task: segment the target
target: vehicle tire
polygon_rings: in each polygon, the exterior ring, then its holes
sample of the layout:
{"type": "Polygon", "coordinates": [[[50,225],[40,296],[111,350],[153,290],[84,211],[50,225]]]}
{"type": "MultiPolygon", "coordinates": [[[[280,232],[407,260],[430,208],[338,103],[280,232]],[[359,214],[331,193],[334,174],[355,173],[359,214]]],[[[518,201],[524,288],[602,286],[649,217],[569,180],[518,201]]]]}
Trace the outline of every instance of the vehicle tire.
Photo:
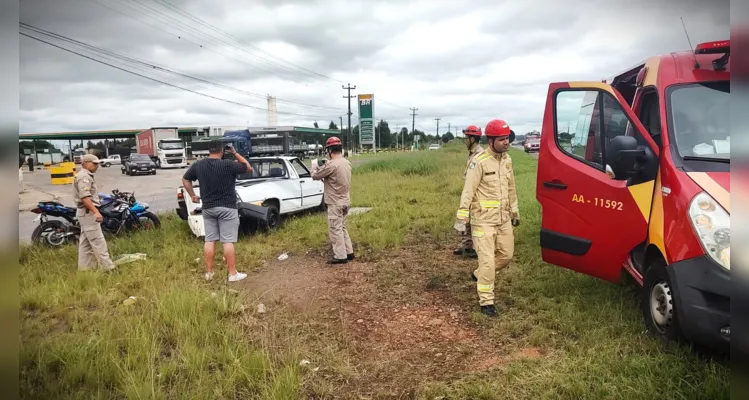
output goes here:
{"type": "Polygon", "coordinates": [[[44,245],[51,247],[58,247],[64,245],[67,240],[64,238],[53,237],[52,240],[48,240],[50,233],[67,231],[67,228],[62,221],[53,220],[49,220],[37,226],[32,233],[32,243],[44,245]]]}
{"type": "Polygon", "coordinates": [[[156,171],[155,170],[151,172],[151,175],[156,175],[156,171]]]}
{"type": "Polygon", "coordinates": [[[111,163],[107,162],[102,165],[105,167],[110,167],[111,165],[111,163]]]}
{"type": "Polygon", "coordinates": [[[281,224],[282,220],[280,212],[277,205],[273,203],[264,203],[263,206],[268,207],[268,220],[265,225],[265,228],[269,230],[274,230],[278,228],[281,224]]]}
{"type": "Polygon", "coordinates": [[[157,159],[155,163],[156,164],[156,168],[161,168],[161,163],[159,159],[157,159]]]}
{"type": "Polygon", "coordinates": [[[123,175],[126,174],[126,170],[122,169],[121,168],[121,172],[123,175]]]}
{"type": "Polygon", "coordinates": [[[131,220],[127,222],[127,226],[128,230],[146,230],[159,229],[161,225],[160,220],[157,215],[151,212],[146,212],[140,217],[140,221],[142,225],[135,225],[133,221],[131,220]]]}
{"type": "Polygon", "coordinates": [[[662,259],[658,258],[652,262],[645,274],[643,285],[641,289],[641,307],[647,328],[650,332],[659,337],[671,341],[677,341],[682,339],[682,334],[678,316],[679,312],[673,288],[666,270],[666,262],[662,259]]]}

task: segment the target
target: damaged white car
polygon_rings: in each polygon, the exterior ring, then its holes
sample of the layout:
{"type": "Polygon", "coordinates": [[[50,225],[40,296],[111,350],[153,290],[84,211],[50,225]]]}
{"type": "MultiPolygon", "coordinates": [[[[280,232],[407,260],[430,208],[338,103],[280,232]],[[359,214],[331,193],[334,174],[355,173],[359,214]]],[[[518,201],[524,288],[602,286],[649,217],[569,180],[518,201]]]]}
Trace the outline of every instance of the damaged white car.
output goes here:
{"type": "MultiPolygon", "coordinates": [[[[278,157],[260,157],[247,159],[254,171],[238,176],[236,183],[236,189],[239,215],[241,223],[273,229],[279,226],[283,216],[290,214],[313,209],[325,210],[323,182],[313,180],[310,171],[299,158],[290,156],[280,156],[278,157]]],[[[205,233],[200,203],[194,204],[182,185],[177,190],[178,207],[176,211],[181,219],[187,221],[192,232],[198,237],[204,237],[205,233]]],[[[193,185],[196,196],[200,195],[199,181],[193,185]]]]}

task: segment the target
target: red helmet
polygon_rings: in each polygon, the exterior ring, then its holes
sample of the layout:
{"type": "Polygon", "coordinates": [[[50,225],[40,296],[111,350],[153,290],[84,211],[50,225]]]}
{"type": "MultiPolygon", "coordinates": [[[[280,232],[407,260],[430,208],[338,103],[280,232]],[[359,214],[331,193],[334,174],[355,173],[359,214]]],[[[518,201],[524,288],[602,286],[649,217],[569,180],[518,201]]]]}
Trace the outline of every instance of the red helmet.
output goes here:
{"type": "Polygon", "coordinates": [[[478,127],[474,125],[471,125],[462,131],[464,135],[469,136],[481,137],[482,133],[481,128],[478,127]]]}
{"type": "Polygon", "coordinates": [[[503,120],[498,119],[494,119],[488,123],[485,129],[485,133],[487,137],[503,137],[511,135],[511,130],[508,124],[503,120]]]}
{"type": "Polygon", "coordinates": [[[325,148],[328,148],[334,146],[342,146],[342,144],[341,139],[335,136],[333,136],[328,139],[327,140],[325,144],[325,148]]]}

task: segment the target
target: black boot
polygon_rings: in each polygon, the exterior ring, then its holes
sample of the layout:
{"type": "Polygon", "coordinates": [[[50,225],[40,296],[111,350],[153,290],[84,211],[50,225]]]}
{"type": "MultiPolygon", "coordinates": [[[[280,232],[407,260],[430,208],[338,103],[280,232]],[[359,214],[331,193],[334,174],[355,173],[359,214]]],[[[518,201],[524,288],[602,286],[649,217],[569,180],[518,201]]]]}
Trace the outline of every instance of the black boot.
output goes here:
{"type": "Polygon", "coordinates": [[[326,263],[331,265],[336,264],[346,264],[348,263],[348,259],[342,259],[332,258],[326,263]]]}
{"type": "Polygon", "coordinates": [[[478,279],[473,271],[472,273],[471,271],[471,279],[475,282],[479,281],[478,280],[478,279]]]}
{"type": "Polygon", "coordinates": [[[347,260],[349,261],[353,261],[355,258],[354,254],[352,253],[347,255],[347,260]]]}
{"type": "Polygon", "coordinates": [[[497,317],[498,314],[496,309],[494,305],[483,305],[485,306],[481,306],[481,313],[490,317],[497,317]]]}

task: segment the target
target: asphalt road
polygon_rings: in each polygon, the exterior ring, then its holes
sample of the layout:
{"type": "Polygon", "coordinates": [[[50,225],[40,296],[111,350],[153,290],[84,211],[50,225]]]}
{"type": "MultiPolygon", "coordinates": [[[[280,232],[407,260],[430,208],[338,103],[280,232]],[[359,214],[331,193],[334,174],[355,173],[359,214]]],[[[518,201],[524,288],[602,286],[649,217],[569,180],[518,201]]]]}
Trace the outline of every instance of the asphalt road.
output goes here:
{"type": "MultiPolygon", "coordinates": [[[[176,207],[176,190],[181,184],[181,177],[184,173],[185,169],[168,169],[158,170],[156,175],[127,176],[120,173],[120,166],[114,165],[108,168],[101,167],[96,174],[98,191],[102,193],[111,193],[112,189],[134,192],[138,201],[148,203],[150,211],[157,213],[172,210],[176,207]]],[[[36,190],[58,196],[60,202],[66,205],[73,206],[72,185],[51,185],[49,178],[49,173],[43,170],[39,170],[32,173],[24,173],[24,184],[36,190]]],[[[38,215],[28,211],[19,211],[19,242],[24,243],[30,242],[32,232],[38,224],[33,221],[38,215]]],[[[47,195],[44,199],[49,199],[52,197],[47,195]]]]}

